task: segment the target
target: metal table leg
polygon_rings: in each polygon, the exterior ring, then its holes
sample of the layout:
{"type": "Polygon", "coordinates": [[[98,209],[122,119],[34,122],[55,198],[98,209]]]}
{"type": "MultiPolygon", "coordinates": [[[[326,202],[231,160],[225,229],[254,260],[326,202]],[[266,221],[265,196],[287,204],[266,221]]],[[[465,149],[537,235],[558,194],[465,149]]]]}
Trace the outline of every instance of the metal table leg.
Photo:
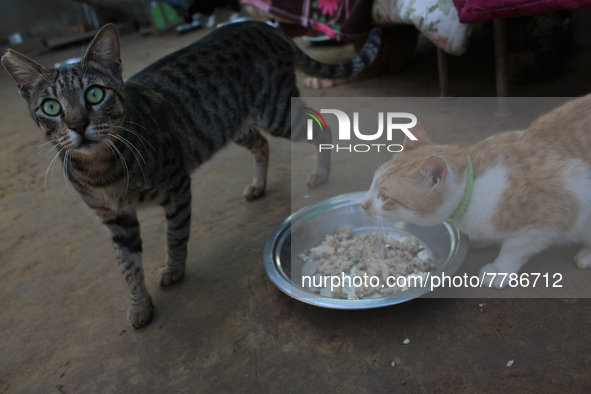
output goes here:
{"type": "Polygon", "coordinates": [[[506,19],[494,19],[493,24],[495,55],[496,82],[497,92],[497,111],[494,115],[501,117],[512,115],[508,109],[508,101],[507,103],[509,80],[508,82],[507,61],[507,38],[506,19]]]}
{"type": "Polygon", "coordinates": [[[448,56],[443,49],[437,48],[438,71],[439,73],[440,97],[450,97],[449,86],[449,79],[448,56]]]}

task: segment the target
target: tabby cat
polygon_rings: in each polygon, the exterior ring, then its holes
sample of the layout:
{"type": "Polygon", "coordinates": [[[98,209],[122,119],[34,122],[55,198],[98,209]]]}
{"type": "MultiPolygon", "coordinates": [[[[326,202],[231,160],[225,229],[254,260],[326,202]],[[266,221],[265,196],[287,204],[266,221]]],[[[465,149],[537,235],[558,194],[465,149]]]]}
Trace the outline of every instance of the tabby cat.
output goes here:
{"type": "MultiPolygon", "coordinates": [[[[115,25],[106,25],[97,34],[80,63],[51,70],[10,49],[2,58],[2,63],[18,85],[20,93],[27,102],[32,118],[56,148],[67,169],[67,179],[110,231],[118,262],[131,291],[132,305],[128,312],[128,320],[136,329],[149,322],[152,316],[153,304],[144,282],[141,257],[142,245],[136,211],[142,204],[160,204],[166,213],[167,263],[160,273],[159,284],[166,286],[181,279],[184,273],[190,227],[192,171],[231,140],[248,149],[256,156],[253,181],[243,192],[249,201],[264,194],[269,151],[267,140],[258,132],[263,130],[274,136],[303,140],[306,136],[305,127],[296,127],[291,131],[290,97],[299,97],[294,70],[295,65],[314,76],[342,78],[360,71],[375,57],[379,43],[380,30],[373,31],[364,50],[352,60],[336,65],[321,64],[305,56],[293,42],[279,31],[264,23],[247,22],[232,24],[216,30],[197,42],[159,60],[123,82],[119,37],[115,25]]],[[[308,179],[308,186],[315,187],[325,183],[329,174],[330,158],[324,151],[317,156],[316,167],[308,179]]],[[[330,141],[330,133],[315,131],[312,142],[316,145],[330,141]]],[[[293,123],[304,126],[305,120],[302,113],[293,123]]]]}
{"type": "MultiPolygon", "coordinates": [[[[403,221],[429,226],[448,221],[470,237],[471,245],[482,246],[488,243],[502,243],[500,253],[493,263],[485,265],[480,272],[480,277],[488,273],[517,273],[531,256],[554,244],[581,242],[585,245],[574,258],[579,268],[589,268],[591,264],[591,123],[591,94],[570,102],[535,120],[528,129],[498,134],[466,148],[459,145],[436,145],[431,142],[422,126],[418,125],[411,129],[418,141],[406,140],[403,151],[381,167],[375,174],[370,189],[362,201],[362,206],[371,218],[390,222],[403,221]]],[[[505,286],[508,282],[501,276],[487,275],[483,283],[497,287],[505,286]]]]}

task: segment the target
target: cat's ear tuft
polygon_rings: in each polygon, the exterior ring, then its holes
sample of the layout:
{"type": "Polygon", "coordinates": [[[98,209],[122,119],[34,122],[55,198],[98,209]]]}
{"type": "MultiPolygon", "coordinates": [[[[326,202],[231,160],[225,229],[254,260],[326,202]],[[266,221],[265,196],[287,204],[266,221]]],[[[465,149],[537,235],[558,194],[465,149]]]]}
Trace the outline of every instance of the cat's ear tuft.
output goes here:
{"type": "Polygon", "coordinates": [[[422,177],[422,184],[427,185],[430,189],[430,191],[440,190],[444,184],[448,170],[447,165],[444,160],[437,156],[433,155],[426,159],[416,171],[418,176],[422,177]]]}
{"type": "Polygon", "coordinates": [[[116,27],[112,24],[107,24],[96,34],[87,51],[84,57],[84,63],[91,62],[97,63],[107,68],[117,77],[121,79],[122,77],[122,64],[120,54],[120,46],[119,35],[116,27]]]}
{"type": "Polygon", "coordinates": [[[30,90],[39,80],[44,79],[49,72],[47,68],[27,57],[9,48],[5,55],[3,55],[1,60],[2,64],[6,70],[12,77],[17,84],[21,95],[25,98],[27,98],[30,90]]]}
{"type": "Polygon", "coordinates": [[[424,127],[421,123],[417,123],[414,127],[409,130],[418,140],[412,140],[405,136],[404,146],[404,150],[410,151],[415,149],[423,145],[433,144],[432,143],[428,136],[424,127]]]}

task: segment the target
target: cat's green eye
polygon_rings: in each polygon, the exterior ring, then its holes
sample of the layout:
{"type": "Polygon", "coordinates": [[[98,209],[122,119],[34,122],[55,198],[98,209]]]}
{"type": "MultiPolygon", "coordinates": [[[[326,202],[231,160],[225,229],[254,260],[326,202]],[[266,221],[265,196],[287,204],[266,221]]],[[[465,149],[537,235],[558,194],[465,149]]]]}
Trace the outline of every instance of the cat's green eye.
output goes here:
{"type": "Polygon", "coordinates": [[[86,99],[88,103],[92,104],[96,104],[100,103],[103,99],[104,97],[104,93],[103,91],[100,87],[94,86],[90,88],[89,88],[86,93],[86,99]]]}
{"type": "Polygon", "coordinates": [[[58,101],[57,101],[53,99],[46,99],[42,106],[42,109],[44,113],[50,116],[56,116],[60,114],[61,112],[61,106],[58,101]]]}

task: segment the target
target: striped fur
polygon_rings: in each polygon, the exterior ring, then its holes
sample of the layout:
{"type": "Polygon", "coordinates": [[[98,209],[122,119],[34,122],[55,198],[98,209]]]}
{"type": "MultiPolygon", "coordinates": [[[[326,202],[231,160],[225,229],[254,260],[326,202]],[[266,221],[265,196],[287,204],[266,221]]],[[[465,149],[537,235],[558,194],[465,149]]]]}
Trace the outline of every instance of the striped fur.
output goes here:
{"type": "MultiPolygon", "coordinates": [[[[382,28],[379,43],[379,49],[377,55],[374,59],[369,67],[364,67],[362,71],[354,74],[345,78],[335,79],[336,78],[308,77],[304,79],[303,84],[306,88],[317,89],[321,89],[330,88],[341,84],[359,81],[375,77],[383,73],[392,73],[401,71],[408,63],[414,51],[418,36],[418,31],[414,26],[406,25],[393,25],[382,28]]],[[[354,42],[353,45],[356,52],[362,52],[364,46],[364,42],[354,42]]],[[[367,41],[374,39],[371,34],[367,41]]]]}
{"type": "MultiPolygon", "coordinates": [[[[127,318],[134,327],[139,328],[151,320],[153,305],[144,281],[141,256],[142,244],[136,210],[142,204],[160,204],[166,213],[167,263],[160,273],[160,285],[166,286],[181,279],[184,273],[191,218],[191,173],[231,140],[250,150],[255,158],[255,169],[252,183],[243,192],[248,200],[264,195],[269,149],[267,142],[259,131],[294,140],[305,140],[305,118],[299,114],[291,131],[290,98],[299,96],[294,71],[295,65],[323,77],[333,74],[340,77],[356,72],[372,61],[379,42],[379,31],[372,33],[372,43],[353,60],[339,65],[323,65],[305,56],[292,41],[277,30],[263,23],[247,22],[227,26],[216,30],[201,40],[160,60],[123,82],[117,29],[109,24],[97,34],[81,63],[50,70],[10,49],[1,62],[18,84],[20,93],[28,102],[31,114],[49,141],[54,143],[64,164],[69,182],[102,221],[111,234],[118,261],[131,292],[132,302],[127,318]],[[45,112],[48,98],[62,106],[60,114],[50,115],[45,112]],[[93,104],[87,96],[98,97],[98,89],[104,93],[102,100],[93,104]]],[[[316,166],[308,180],[309,187],[319,186],[328,179],[331,158],[324,152],[318,155],[316,166]]],[[[330,133],[316,131],[312,142],[316,145],[330,142],[330,133]]]]}

